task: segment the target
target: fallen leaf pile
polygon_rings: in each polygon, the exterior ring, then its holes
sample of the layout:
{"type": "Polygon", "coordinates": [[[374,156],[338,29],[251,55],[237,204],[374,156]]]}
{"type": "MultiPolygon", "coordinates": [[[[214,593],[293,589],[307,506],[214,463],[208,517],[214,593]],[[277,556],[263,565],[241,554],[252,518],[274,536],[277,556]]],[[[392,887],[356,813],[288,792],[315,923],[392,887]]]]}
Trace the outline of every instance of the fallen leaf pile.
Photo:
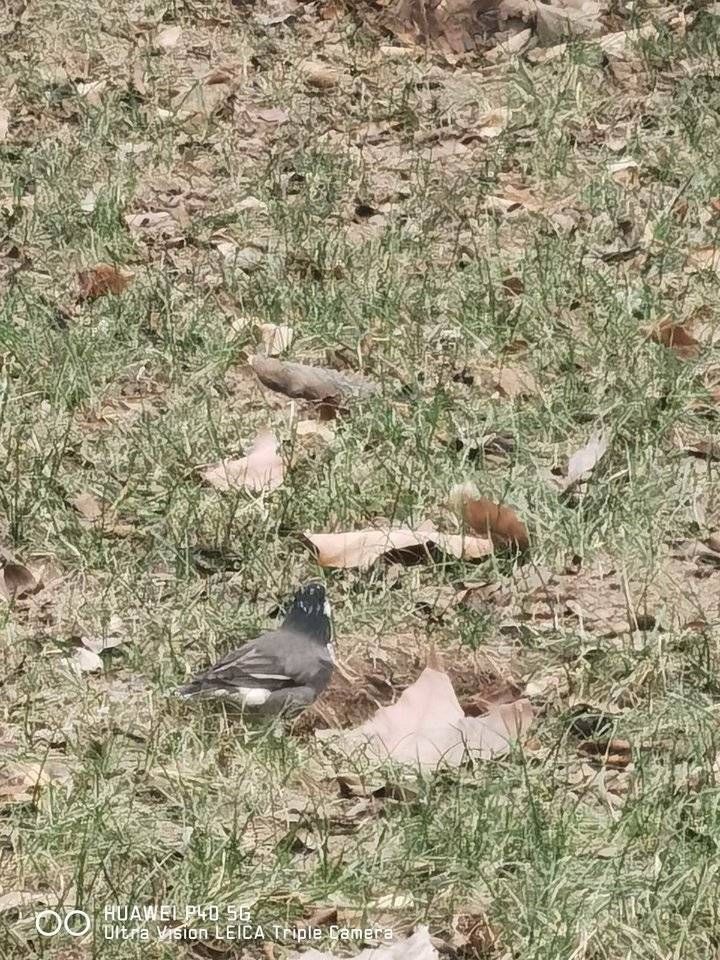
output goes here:
{"type": "Polygon", "coordinates": [[[687,544],[670,548],[652,577],[644,580],[620,568],[607,557],[598,556],[593,563],[564,571],[555,571],[546,567],[518,568],[508,580],[470,585],[461,593],[461,603],[485,610],[496,608],[501,629],[508,634],[524,626],[539,631],[569,629],[577,633],[612,638],[639,631],[666,630],[703,625],[720,620],[720,603],[711,573],[717,568],[720,556],[708,547],[687,544]]]}
{"type": "Polygon", "coordinates": [[[428,6],[416,0],[400,0],[396,4],[380,7],[380,13],[368,10],[369,22],[391,32],[402,42],[433,46],[451,59],[489,46],[487,36],[500,31],[500,40],[511,53],[528,47],[533,35],[541,46],[550,46],[568,38],[594,38],[606,32],[602,18],[606,6],[593,0],[557,0],[553,3],[538,3],[530,0],[461,0],[428,6]],[[502,31],[509,21],[515,31],[502,31]],[[526,30],[521,27],[523,23],[530,25],[526,30]]]}
{"type": "Polygon", "coordinates": [[[332,738],[335,747],[357,758],[364,747],[377,760],[389,759],[399,763],[417,765],[429,770],[446,765],[456,767],[470,759],[491,759],[507,753],[512,743],[525,733],[532,722],[534,712],[527,699],[492,707],[484,717],[465,716],[447,674],[427,667],[415,683],[404,691],[396,703],[379,709],[373,718],[356,730],[338,734],[334,731],[322,731],[323,739],[332,738]]]}

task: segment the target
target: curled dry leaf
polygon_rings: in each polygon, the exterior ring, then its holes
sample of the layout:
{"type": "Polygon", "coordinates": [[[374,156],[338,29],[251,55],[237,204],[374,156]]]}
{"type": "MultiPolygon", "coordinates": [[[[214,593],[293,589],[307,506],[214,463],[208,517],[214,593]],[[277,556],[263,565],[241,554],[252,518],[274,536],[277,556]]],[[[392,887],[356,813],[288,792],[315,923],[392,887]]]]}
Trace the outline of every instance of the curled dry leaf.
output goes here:
{"type": "Polygon", "coordinates": [[[10,112],[5,108],[0,106],[0,142],[4,141],[7,137],[10,120],[10,112]]]}
{"type": "Polygon", "coordinates": [[[382,557],[389,559],[415,559],[429,556],[429,550],[435,547],[446,553],[463,560],[476,560],[491,554],[493,549],[491,541],[477,537],[445,534],[435,529],[431,523],[425,523],[416,529],[404,528],[380,528],[334,533],[318,534],[306,532],[303,537],[315,550],[318,563],[324,567],[366,569],[382,557]]]}
{"type": "Polygon", "coordinates": [[[92,267],[78,272],[77,276],[79,291],[79,298],[83,300],[91,300],[108,295],[119,295],[125,291],[135,276],[133,272],[104,263],[99,263],[92,267]]]}
{"type": "Polygon", "coordinates": [[[292,343],[294,338],[294,332],[293,328],[287,325],[277,325],[269,323],[264,323],[259,325],[259,329],[261,340],[264,345],[267,356],[273,357],[283,353],[288,350],[292,343]]]}
{"type": "Polygon", "coordinates": [[[683,323],[675,323],[671,320],[666,318],[647,331],[647,339],[660,344],[671,349],[680,357],[686,359],[692,359],[699,356],[701,345],[689,332],[683,323]]]}
{"type": "Polygon", "coordinates": [[[250,364],[259,380],[268,388],[292,398],[320,402],[334,406],[341,406],[348,400],[365,398],[379,392],[379,385],[357,374],[344,373],[331,369],[281,361],[256,355],[250,359],[250,364]]]}
{"type": "MultiPolygon", "coordinates": [[[[355,960],[438,960],[438,952],[434,947],[427,927],[418,926],[414,933],[406,939],[398,941],[388,946],[382,946],[372,949],[366,949],[356,954],[355,960]]],[[[312,949],[299,953],[293,954],[290,960],[336,960],[335,954],[312,949]]]]}
{"type": "Polygon", "coordinates": [[[499,936],[490,923],[482,904],[468,906],[460,913],[454,916],[452,922],[452,936],[450,940],[450,945],[459,956],[463,956],[479,958],[498,955],[499,936]]]}
{"type": "Polygon", "coordinates": [[[455,486],[450,493],[450,502],[453,507],[462,517],[467,526],[477,533],[488,537],[495,548],[508,548],[523,552],[529,550],[529,534],[526,526],[512,509],[481,496],[472,483],[455,486]]]}
{"type": "Polygon", "coordinates": [[[562,478],[562,487],[565,491],[572,487],[584,476],[590,473],[603,457],[608,449],[608,437],[600,432],[596,432],[590,439],[587,444],[573,453],[569,458],[566,478],[562,478]]]}
{"type": "Polygon", "coordinates": [[[337,71],[329,65],[320,61],[312,60],[306,60],[301,63],[299,67],[302,77],[308,85],[316,89],[323,90],[328,90],[334,88],[339,83],[339,75],[337,71]]]}
{"type": "Polygon", "coordinates": [[[103,667],[102,661],[98,653],[85,647],[74,649],[69,659],[71,664],[75,670],[80,673],[101,671],[103,667]]]}
{"type": "Polygon", "coordinates": [[[128,635],[124,624],[121,618],[117,615],[112,615],[102,634],[90,636],[83,636],[80,641],[86,649],[95,653],[99,654],[106,650],[112,649],[120,646],[127,641],[128,635]]]}
{"type": "Polygon", "coordinates": [[[506,108],[498,108],[480,116],[477,120],[477,126],[475,131],[479,137],[486,139],[493,139],[498,137],[505,129],[510,121],[511,111],[506,108]]]}
{"type": "Polygon", "coordinates": [[[180,234],[182,228],[189,219],[183,207],[177,207],[173,211],[165,210],[149,210],[125,215],[124,220],[131,232],[150,238],[174,238],[180,234]]]}
{"type": "Polygon", "coordinates": [[[41,586],[29,568],[22,564],[14,562],[6,562],[0,573],[0,595],[6,599],[17,599],[34,592],[41,586]]]}
{"type": "Polygon", "coordinates": [[[84,492],[75,497],[70,500],[71,504],[84,520],[90,523],[94,523],[102,517],[105,511],[104,506],[100,499],[93,494],[88,492],[84,492]]]}
{"type": "Polygon", "coordinates": [[[259,434],[244,458],[223,460],[216,464],[202,468],[202,475],[207,482],[219,490],[248,490],[252,492],[259,492],[276,489],[282,484],[284,476],[284,464],[278,453],[278,441],[272,432],[266,431],[259,434]]]}
{"type": "Polygon", "coordinates": [[[529,728],[535,712],[527,699],[492,707],[483,717],[465,717],[447,674],[427,667],[414,684],[405,689],[396,703],[379,709],[373,717],[359,728],[340,735],[338,745],[342,751],[355,755],[365,747],[373,757],[434,769],[445,765],[456,767],[471,759],[489,759],[506,754],[512,744],[529,728]]]}
{"type": "Polygon", "coordinates": [[[485,53],[485,59],[492,63],[497,63],[503,60],[519,54],[528,46],[532,39],[532,30],[528,28],[519,32],[500,43],[485,53]]]}

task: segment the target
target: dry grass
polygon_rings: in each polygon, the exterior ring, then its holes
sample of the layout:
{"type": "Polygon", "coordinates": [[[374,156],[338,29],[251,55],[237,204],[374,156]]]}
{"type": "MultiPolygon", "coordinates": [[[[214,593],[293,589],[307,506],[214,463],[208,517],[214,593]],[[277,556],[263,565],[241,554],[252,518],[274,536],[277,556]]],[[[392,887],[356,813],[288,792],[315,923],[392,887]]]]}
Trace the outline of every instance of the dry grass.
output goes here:
{"type": "MultiPolygon", "coordinates": [[[[1,281],[0,509],[4,546],[43,577],[41,591],[0,606],[0,773],[26,761],[39,789],[0,797],[0,935],[3,958],[259,957],[261,943],[147,944],[104,938],[102,912],[109,904],[247,904],[257,922],[289,924],[334,907],[340,924],[410,927],[421,920],[453,951],[453,918],[475,917],[469,953],[492,960],[709,960],[718,956],[718,567],[679,556],[676,541],[704,539],[720,528],[716,462],[678,446],[717,432],[717,271],[697,268],[691,252],[716,242],[718,226],[718,22],[706,12],[675,20],[638,12],[658,28],[617,66],[588,42],[545,64],[512,59],[493,67],[385,52],[351,13],[325,20],[311,7],[295,21],[264,26],[250,7],[225,4],[78,5],[40,0],[5,39],[9,66],[0,96],[11,117],[0,151],[1,281]],[[540,713],[531,741],[504,761],[433,778],[344,768],[314,736],[308,719],[288,735],[175,703],[166,694],[186,676],[271,621],[296,584],[319,572],[298,533],[431,518],[449,530],[458,529],[445,504],[452,485],[467,480],[516,509],[531,531],[532,576],[558,578],[551,605],[500,556],[478,566],[440,558],[418,565],[379,564],[365,572],[325,571],[342,660],[375,676],[371,701],[411,681],[433,645],[460,678],[474,661],[480,674],[529,685],[540,713]],[[336,422],[333,443],[295,437],[297,419],[317,413],[261,388],[246,362],[258,343],[257,323],[289,324],[296,332],[289,358],[364,372],[382,391],[336,422]],[[275,429],[293,466],[282,488],[259,498],[202,486],[196,467],[243,453],[264,426],[275,429]],[[580,752],[566,712],[581,701],[607,713],[630,752],[608,763],[580,752]],[[600,426],[611,438],[608,452],[580,492],[562,498],[546,476],[600,426]],[[94,931],[82,939],[37,937],[33,909],[59,902],[94,914],[94,931]],[[100,261],[134,272],[120,294],[77,301],[76,273],[100,261]],[[691,323],[701,347],[689,359],[647,337],[664,317],[691,323]],[[68,664],[82,637],[122,639],[103,655],[102,672],[77,674],[68,664]],[[498,582],[508,593],[500,603],[476,592],[459,605],[456,590],[466,581],[498,582]],[[498,137],[473,137],[480,115],[511,111],[498,137]],[[104,501],[104,517],[91,524],[71,504],[83,492],[104,501]],[[508,397],[497,368],[521,367],[523,388],[508,397]],[[306,59],[323,60],[336,72],[331,86],[307,73],[306,59]],[[514,442],[507,456],[482,451],[487,437],[508,435],[514,442]],[[37,892],[35,905],[3,908],[3,894],[37,892]],[[574,554],[584,558],[580,581],[564,571],[574,554]]],[[[325,715],[353,721],[341,683],[325,715]]]]}

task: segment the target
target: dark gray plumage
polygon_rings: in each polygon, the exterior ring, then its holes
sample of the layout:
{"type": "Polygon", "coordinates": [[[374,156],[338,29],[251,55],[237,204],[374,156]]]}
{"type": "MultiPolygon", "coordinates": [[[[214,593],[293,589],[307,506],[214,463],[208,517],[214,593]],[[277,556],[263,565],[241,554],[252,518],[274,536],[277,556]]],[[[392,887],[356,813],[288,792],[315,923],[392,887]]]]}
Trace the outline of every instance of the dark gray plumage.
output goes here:
{"type": "Polygon", "coordinates": [[[330,607],[323,584],[311,582],[297,592],[292,605],[281,627],[264,633],[236,650],[229,652],[211,667],[193,678],[188,684],[178,689],[177,694],[184,699],[223,699],[252,712],[262,714],[297,713],[309,706],[328,685],[334,667],[334,652],[331,640],[330,607]]]}

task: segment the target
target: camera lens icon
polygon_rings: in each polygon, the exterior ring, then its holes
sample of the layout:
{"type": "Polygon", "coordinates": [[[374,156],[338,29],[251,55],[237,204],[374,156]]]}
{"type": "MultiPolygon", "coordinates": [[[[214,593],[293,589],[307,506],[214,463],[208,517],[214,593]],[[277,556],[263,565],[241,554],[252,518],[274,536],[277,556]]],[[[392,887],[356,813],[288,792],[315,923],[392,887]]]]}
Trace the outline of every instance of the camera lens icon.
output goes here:
{"type": "Polygon", "coordinates": [[[47,938],[55,936],[63,930],[70,936],[79,937],[88,932],[91,926],[91,918],[87,912],[76,909],[69,910],[64,917],[56,911],[51,909],[47,909],[35,915],[35,926],[39,935],[47,938]],[[74,919],[78,918],[79,923],[74,919]]]}

